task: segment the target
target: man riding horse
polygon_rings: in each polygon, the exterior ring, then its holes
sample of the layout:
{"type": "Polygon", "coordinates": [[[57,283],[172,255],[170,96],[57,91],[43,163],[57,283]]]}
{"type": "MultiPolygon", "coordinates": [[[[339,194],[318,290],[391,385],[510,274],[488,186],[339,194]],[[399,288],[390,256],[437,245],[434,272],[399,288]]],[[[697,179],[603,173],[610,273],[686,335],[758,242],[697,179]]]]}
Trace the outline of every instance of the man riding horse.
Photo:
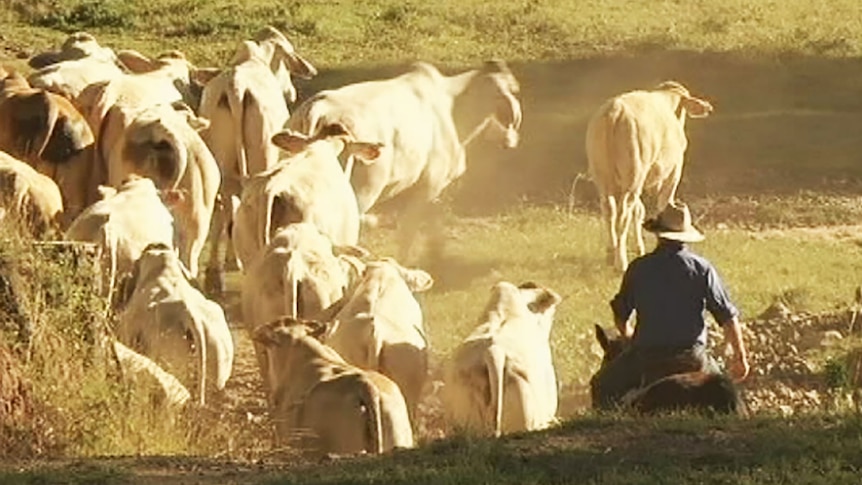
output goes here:
{"type": "Polygon", "coordinates": [[[691,251],[686,244],[701,241],[705,238],[692,224],[690,212],[684,204],[671,202],[656,218],[645,221],[643,228],[657,235],[658,241],[655,250],[634,260],[627,268],[618,293],[610,303],[617,329],[630,343],[621,354],[606,365],[595,378],[596,398],[594,404],[601,409],[612,409],[621,404],[625,395],[669,375],[688,372],[721,373],[720,369],[707,351],[707,333],[702,310],[708,310],[724,331],[725,338],[733,350],[733,360],[729,366],[730,375],[736,381],[744,380],[750,370],[738,318],[739,314],[715,268],[709,261],[691,251]],[[630,325],[629,321],[632,311],[636,311],[636,325],[630,325]]]}

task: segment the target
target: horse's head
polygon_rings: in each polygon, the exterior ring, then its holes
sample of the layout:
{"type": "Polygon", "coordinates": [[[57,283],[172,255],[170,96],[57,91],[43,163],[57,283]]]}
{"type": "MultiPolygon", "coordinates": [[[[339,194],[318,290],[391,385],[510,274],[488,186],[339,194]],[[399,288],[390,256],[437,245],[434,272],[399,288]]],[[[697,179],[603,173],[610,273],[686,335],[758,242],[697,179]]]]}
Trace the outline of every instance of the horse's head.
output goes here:
{"type": "Polygon", "coordinates": [[[595,372],[590,381],[591,393],[594,408],[597,408],[601,390],[598,387],[598,378],[611,361],[618,357],[629,344],[630,340],[621,335],[617,335],[613,337],[609,336],[607,332],[600,325],[596,324],[595,329],[596,338],[603,350],[604,354],[599,369],[595,372]]]}
{"type": "Polygon", "coordinates": [[[600,344],[604,352],[604,354],[600,369],[604,368],[607,364],[616,358],[628,345],[630,340],[620,335],[612,337],[599,325],[595,325],[596,338],[600,344]]]}

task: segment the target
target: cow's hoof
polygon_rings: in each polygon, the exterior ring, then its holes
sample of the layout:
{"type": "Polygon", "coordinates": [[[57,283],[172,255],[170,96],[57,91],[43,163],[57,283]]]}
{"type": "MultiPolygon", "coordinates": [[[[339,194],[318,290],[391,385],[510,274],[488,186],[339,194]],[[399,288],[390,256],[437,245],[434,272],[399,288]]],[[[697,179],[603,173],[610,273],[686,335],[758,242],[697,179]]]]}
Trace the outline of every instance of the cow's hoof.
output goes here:
{"type": "Polygon", "coordinates": [[[208,268],[205,272],[204,283],[205,292],[210,295],[216,296],[220,296],[223,294],[225,282],[224,281],[224,272],[217,268],[208,268]]]}

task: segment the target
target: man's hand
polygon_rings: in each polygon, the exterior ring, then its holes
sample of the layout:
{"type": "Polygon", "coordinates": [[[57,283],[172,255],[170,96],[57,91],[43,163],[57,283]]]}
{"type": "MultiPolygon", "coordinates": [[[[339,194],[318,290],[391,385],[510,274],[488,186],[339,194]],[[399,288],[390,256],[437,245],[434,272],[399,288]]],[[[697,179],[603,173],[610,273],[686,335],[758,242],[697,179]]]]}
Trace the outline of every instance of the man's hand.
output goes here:
{"type": "Polygon", "coordinates": [[[742,339],[742,333],[739,321],[735,317],[730,321],[722,324],[724,331],[726,344],[730,346],[733,350],[733,360],[728,369],[731,376],[735,382],[740,382],[746,378],[751,370],[748,362],[746,349],[742,339]]]}
{"type": "Polygon", "coordinates": [[[735,382],[740,382],[744,380],[748,375],[750,371],[750,367],[746,357],[744,355],[740,357],[737,355],[731,363],[729,367],[729,371],[730,375],[735,382]]]}

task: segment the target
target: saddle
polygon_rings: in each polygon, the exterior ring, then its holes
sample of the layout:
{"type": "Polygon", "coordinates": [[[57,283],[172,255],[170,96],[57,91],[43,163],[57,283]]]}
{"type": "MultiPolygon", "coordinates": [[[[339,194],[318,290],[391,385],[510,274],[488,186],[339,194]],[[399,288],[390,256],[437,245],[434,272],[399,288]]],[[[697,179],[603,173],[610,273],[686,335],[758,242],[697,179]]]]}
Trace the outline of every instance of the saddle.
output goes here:
{"type": "Polygon", "coordinates": [[[691,349],[670,350],[672,349],[650,350],[643,349],[638,351],[638,357],[642,373],[640,386],[644,387],[658,380],[671,375],[698,371],[709,372],[711,366],[707,365],[709,358],[705,351],[698,351],[691,349]]]}

